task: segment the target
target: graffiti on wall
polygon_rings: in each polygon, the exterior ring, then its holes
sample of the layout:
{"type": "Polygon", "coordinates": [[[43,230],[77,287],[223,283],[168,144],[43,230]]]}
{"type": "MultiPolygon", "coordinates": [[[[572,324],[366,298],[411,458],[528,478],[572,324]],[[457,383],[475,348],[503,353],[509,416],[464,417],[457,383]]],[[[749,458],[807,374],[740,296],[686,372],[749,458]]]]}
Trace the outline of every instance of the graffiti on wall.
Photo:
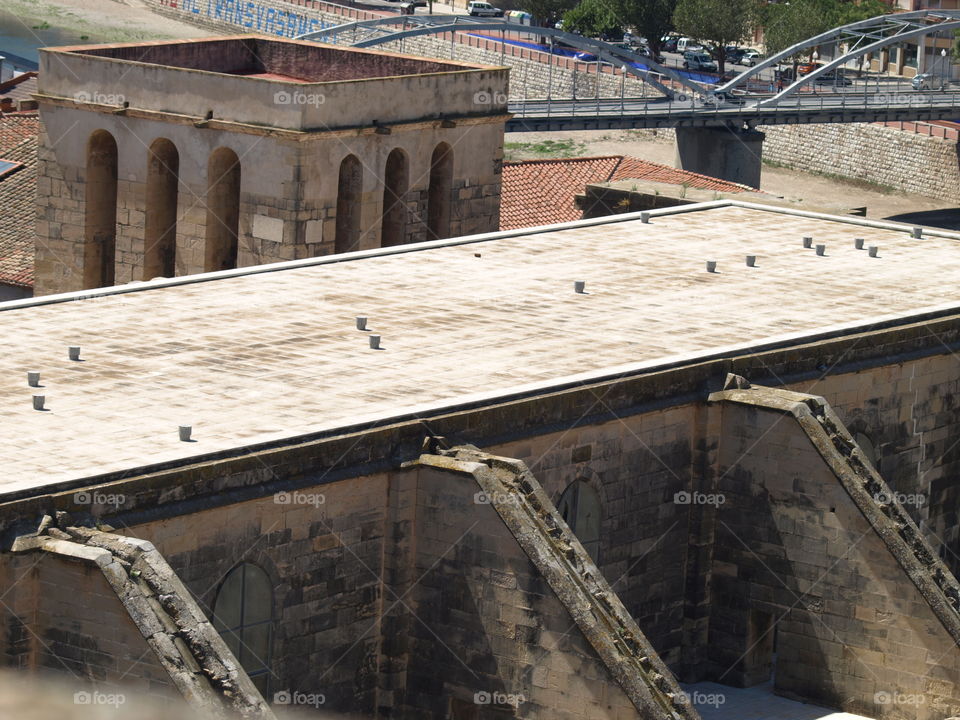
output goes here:
{"type": "Polygon", "coordinates": [[[230,23],[257,32],[291,38],[322,29],[328,25],[322,21],[299,13],[279,9],[251,0],[160,0],[161,5],[187,13],[202,15],[212,19],[230,23]]]}

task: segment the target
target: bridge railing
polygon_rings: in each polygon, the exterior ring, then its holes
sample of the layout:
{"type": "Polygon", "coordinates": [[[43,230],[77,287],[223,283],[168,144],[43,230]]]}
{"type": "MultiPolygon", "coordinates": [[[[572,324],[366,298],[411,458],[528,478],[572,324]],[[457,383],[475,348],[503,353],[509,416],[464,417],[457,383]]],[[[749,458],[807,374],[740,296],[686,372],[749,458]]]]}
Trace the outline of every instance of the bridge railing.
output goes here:
{"type": "Polygon", "coordinates": [[[757,107],[759,102],[773,98],[776,92],[756,93],[742,96],[733,103],[705,92],[690,97],[679,93],[673,98],[655,98],[624,95],[618,98],[599,98],[560,100],[553,98],[524,98],[510,101],[509,109],[517,118],[555,118],[559,120],[565,117],[581,119],[590,117],[637,118],[655,116],[662,119],[695,117],[700,118],[753,115],[758,119],[772,115],[815,114],[827,115],[864,112],[882,109],[901,110],[938,109],[947,110],[955,107],[960,118],[960,90],[932,91],[928,92],[908,91],[875,93],[850,91],[841,92],[822,90],[778,98],[774,104],[757,107]]]}

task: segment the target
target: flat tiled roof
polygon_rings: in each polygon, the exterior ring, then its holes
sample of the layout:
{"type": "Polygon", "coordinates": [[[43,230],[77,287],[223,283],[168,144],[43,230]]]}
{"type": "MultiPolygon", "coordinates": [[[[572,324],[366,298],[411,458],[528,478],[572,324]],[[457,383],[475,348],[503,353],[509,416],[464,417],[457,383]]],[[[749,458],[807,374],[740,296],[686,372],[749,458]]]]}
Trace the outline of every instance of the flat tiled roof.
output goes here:
{"type": "Polygon", "coordinates": [[[807,337],[829,327],[864,325],[882,316],[913,314],[917,309],[960,301],[960,240],[943,236],[912,239],[903,231],[735,205],[671,211],[645,224],[637,219],[587,223],[536,233],[501,233],[471,244],[452,242],[284,264],[269,272],[253,271],[203,282],[183,281],[78,301],[0,305],[0,335],[10,340],[0,356],[0,432],[6,439],[2,488],[7,492],[367,422],[479,398],[491,399],[532,386],[688,358],[792,335],[807,337]],[[25,372],[40,370],[49,412],[33,411],[25,372]],[[368,315],[371,332],[382,335],[383,350],[370,350],[366,334],[355,329],[356,315],[368,315]],[[803,234],[828,245],[825,258],[800,247],[803,234]],[[853,247],[857,235],[882,248],[877,259],[853,247]],[[197,443],[178,442],[177,425],[193,424],[197,443]],[[68,361],[67,346],[81,345],[83,362],[68,361]],[[573,281],[586,280],[587,294],[574,294],[573,281]],[[718,260],[719,273],[705,273],[705,260],[718,260]],[[757,268],[745,267],[745,254],[759,255],[757,268]]]}

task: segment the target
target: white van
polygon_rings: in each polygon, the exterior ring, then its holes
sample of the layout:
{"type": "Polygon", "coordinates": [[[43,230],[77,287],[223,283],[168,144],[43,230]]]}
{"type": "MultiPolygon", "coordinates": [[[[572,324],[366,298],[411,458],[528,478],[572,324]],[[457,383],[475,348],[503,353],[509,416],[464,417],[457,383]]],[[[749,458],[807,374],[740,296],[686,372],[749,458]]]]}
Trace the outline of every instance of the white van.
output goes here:
{"type": "Polygon", "coordinates": [[[698,42],[688,37],[681,37],[677,42],[677,52],[683,54],[685,51],[702,49],[702,45],[698,42]]]}
{"type": "Polygon", "coordinates": [[[504,16],[504,11],[491,5],[490,3],[477,0],[468,3],[468,11],[471,16],[487,16],[500,17],[504,16]]]}

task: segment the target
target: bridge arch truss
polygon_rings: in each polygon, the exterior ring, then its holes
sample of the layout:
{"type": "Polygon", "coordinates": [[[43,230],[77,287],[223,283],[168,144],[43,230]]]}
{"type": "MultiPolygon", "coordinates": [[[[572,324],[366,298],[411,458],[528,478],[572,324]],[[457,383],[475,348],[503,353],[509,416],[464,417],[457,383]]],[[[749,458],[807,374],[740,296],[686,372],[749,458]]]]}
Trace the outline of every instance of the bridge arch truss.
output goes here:
{"type": "Polygon", "coordinates": [[[782,99],[798,92],[805,87],[816,84],[818,79],[863,56],[931,34],[948,33],[960,28],[960,10],[922,10],[913,12],[882,15],[835,28],[805,40],[769,57],[716,88],[713,92],[728,92],[741,87],[765,70],[822,47],[837,47],[846,46],[846,51],[807,74],[799,78],[772,96],[758,103],[761,108],[775,105],[782,99]]]}
{"type": "Polygon", "coordinates": [[[347,44],[359,48],[372,47],[413,37],[458,32],[526,32],[550,38],[551,43],[558,41],[573,48],[596,55],[599,60],[621,68],[625,73],[638,79],[654,88],[667,98],[673,99],[677,90],[665,83],[669,81],[693,94],[704,94],[703,86],[685,77],[673,69],[661,65],[652,59],[604,42],[546,27],[532,27],[497,19],[446,15],[400,15],[342,24],[302,35],[296,39],[347,44]],[[646,70],[638,68],[634,64],[645,65],[646,70]],[[350,39],[345,43],[341,43],[341,38],[350,39]],[[398,31],[391,26],[402,26],[398,31]]]}

